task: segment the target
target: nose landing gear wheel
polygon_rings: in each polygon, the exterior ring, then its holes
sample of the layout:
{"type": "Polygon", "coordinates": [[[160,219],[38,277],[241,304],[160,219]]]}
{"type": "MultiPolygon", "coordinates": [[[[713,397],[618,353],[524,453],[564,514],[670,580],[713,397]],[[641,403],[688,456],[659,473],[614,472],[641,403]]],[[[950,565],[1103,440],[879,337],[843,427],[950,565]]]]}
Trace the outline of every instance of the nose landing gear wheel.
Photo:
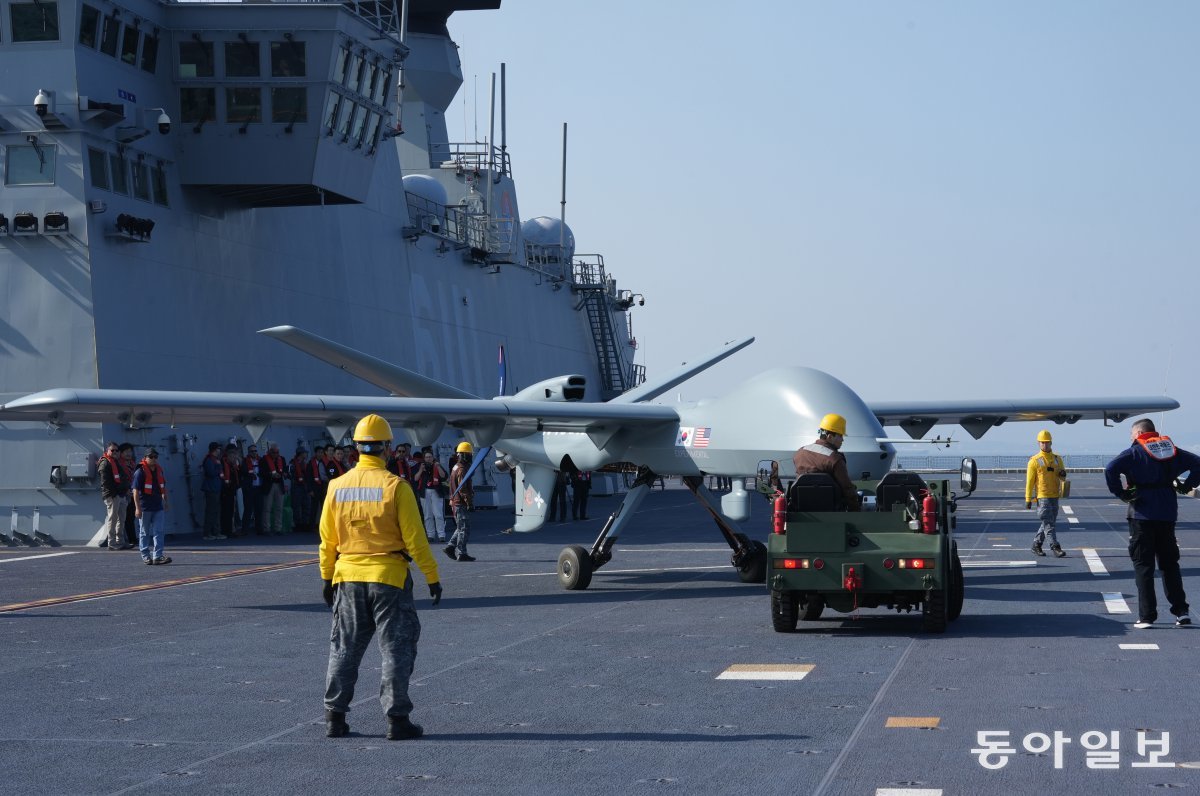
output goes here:
{"type": "Polygon", "coordinates": [[[742,535],[738,535],[748,547],[748,551],[738,568],[739,579],[744,583],[766,583],[767,547],[761,542],[748,540],[742,535]]]}
{"type": "Polygon", "coordinates": [[[563,549],[558,559],[557,566],[558,579],[563,588],[570,590],[585,590],[590,585],[593,569],[590,550],[581,546],[573,545],[563,549]]]}

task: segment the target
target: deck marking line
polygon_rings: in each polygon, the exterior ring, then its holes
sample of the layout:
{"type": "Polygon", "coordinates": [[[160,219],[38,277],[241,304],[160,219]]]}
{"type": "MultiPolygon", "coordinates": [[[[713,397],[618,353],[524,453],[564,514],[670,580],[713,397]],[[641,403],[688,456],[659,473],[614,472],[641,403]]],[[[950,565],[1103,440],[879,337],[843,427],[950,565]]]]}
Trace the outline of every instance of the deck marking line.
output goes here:
{"type": "Polygon", "coordinates": [[[66,552],[61,552],[11,558],[4,557],[0,559],[0,564],[18,561],[36,560],[37,559],[78,554],[79,551],[68,551],[66,552]]]}
{"type": "Polygon", "coordinates": [[[906,788],[877,788],[875,792],[876,796],[942,796],[944,790],[940,789],[906,788]]]}
{"type": "Polygon", "coordinates": [[[1067,515],[1071,515],[1074,514],[1073,508],[1071,506],[1063,505],[1062,508],[1063,512],[1067,515]]]}
{"type": "MultiPolygon", "coordinates": [[[[731,565],[726,564],[715,566],[681,567],[663,568],[630,569],[616,570],[604,569],[605,574],[623,574],[638,573],[683,571],[714,570],[729,569],[731,565]]],[[[521,577],[544,576],[552,576],[557,577],[558,573],[555,570],[550,572],[516,573],[503,574],[501,577],[521,577]]]]}
{"type": "Polygon", "coordinates": [[[106,598],[173,587],[203,583],[230,578],[298,567],[318,563],[318,559],[306,560],[203,575],[186,578],[105,590],[96,592],[64,596],[7,605],[0,605],[0,613],[31,609],[106,598]]]}
{"type": "Polygon", "coordinates": [[[1067,517],[1067,520],[1069,524],[1078,524],[1079,522],[1078,518],[1071,516],[1072,517],[1067,517]]]}
{"type": "Polygon", "coordinates": [[[1121,592],[1107,592],[1102,594],[1108,614],[1132,613],[1121,592]]]}
{"type": "Polygon", "coordinates": [[[992,547],[995,548],[1011,548],[1014,546],[1011,544],[993,544],[992,547]]]}
{"type": "Polygon", "coordinates": [[[816,666],[812,664],[733,664],[715,678],[721,680],[803,680],[816,666]]]}
{"type": "Polygon", "coordinates": [[[1126,650],[1159,650],[1159,645],[1155,643],[1129,643],[1127,644],[1119,644],[1119,649],[1126,650]]]}
{"type": "Polygon", "coordinates": [[[1106,576],[1110,574],[1104,565],[1097,551],[1093,548],[1082,548],[1082,553],[1089,569],[1093,575],[1100,576],[1106,576]]]}
{"type": "Polygon", "coordinates": [[[892,716],[887,719],[885,723],[885,727],[890,728],[917,728],[930,729],[937,728],[940,723],[940,717],[910,717],[892,716]]]}
{"type": "Polygon", "coordinates": [[[1013,560],[1011,561],[962,561],[961,565],[964,569],[969,568],[1011,568],[1038,567],[1037,561],[1021,561],[1013,560]]]}

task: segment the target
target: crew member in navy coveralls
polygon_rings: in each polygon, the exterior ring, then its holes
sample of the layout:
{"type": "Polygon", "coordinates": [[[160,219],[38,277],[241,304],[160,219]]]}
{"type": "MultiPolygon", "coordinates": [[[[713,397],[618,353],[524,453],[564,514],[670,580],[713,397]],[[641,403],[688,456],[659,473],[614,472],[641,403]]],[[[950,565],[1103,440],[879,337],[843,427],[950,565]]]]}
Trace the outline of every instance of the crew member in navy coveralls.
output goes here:
{"type": "Polygon", "coordinates": [[[1176,492],[1186,493],[1200,485],[1200,457],[1175,446],[1168,437],[1157,434],[1152,420],[1142,419],[1134,423],[1131,430],[1132,445],[1109,463],[1105,469],[1106,484],[1110,492],[1128,504],[1129,552],[1133,562],[1138,593],[1138,620],[1133,627],[1140,629],[1150,628],[1157,618],[1157,603],[1154,582],[1155,559],[1162,574],[1163,587],[1178,626],[1191,624],[1179,563],[1180,554],[1175,531],[1178,510],[1176,492]],[[1186,480],[1178,480],[1183,473],[1188,473],[1186,480]]]}

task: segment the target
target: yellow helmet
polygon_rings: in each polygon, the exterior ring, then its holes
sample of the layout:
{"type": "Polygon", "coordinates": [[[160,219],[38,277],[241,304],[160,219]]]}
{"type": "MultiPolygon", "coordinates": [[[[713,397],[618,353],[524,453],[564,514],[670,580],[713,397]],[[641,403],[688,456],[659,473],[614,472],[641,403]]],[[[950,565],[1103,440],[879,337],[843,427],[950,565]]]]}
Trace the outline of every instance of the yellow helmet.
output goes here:
{"type": "Polygon", "coordinates": [[[1039,443],[1044,442],[1052,442],[1052,437],[1051,433],[1047,430],[1044,429],[1039,432],[1037,436],[1037,440],[1039,443]]]}
{"type": "Polygon", "coordinates": [[[819,429],[832,433],[844,436],[846,431],[846,421],[844,417],[838,414],[830,413],[823,417],[820,424],[819,429]]]}
{"type": "Polygon", "coordinates": [[[464,441],[459,443],[456,449],[456,453],[462,453],[473,454],[473,446],[468,441],[464,441]]]}
{"type": "Polygon", "coordinates": [[[367,443],[389,441],[393,439],[393,434],[389,423],[383,418],[372,413],[362,418],[357,425],[353,434],[353,441],[367,443]]]}

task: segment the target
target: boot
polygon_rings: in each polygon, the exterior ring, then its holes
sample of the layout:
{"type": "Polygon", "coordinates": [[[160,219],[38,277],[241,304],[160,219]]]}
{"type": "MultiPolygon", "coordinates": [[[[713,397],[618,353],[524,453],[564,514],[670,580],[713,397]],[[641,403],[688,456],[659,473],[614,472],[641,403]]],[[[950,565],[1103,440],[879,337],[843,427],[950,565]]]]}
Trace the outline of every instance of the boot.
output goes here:
{"type": "Polygon", "coordinates": [[[1046,556],[1040,543],[1035,542],[1032,546],[1031,550],[1035,555],[1040,556],[1046,556]]]}
{"type": "Polygon", "coordinates": [[[326,736],[332,738],[342,737],[348,734],[350,728],[346,720],[346,714],[341,712],[326,710],[326,736]]]}
{"type": "Polygon", "coordinates": [[[1066,557],[1066,553],[1060,546],[1056,544],[1051,547],[1052,552],[1058,557],[1066,557]]]}
{"type": "Polygon", "coordinates": [[[400,740],[420,738],[423,734],[423,728],[419,725],[413,724],[408,717],[392,717],[388,716],[388,721],[387,740],[400,740]]]}

